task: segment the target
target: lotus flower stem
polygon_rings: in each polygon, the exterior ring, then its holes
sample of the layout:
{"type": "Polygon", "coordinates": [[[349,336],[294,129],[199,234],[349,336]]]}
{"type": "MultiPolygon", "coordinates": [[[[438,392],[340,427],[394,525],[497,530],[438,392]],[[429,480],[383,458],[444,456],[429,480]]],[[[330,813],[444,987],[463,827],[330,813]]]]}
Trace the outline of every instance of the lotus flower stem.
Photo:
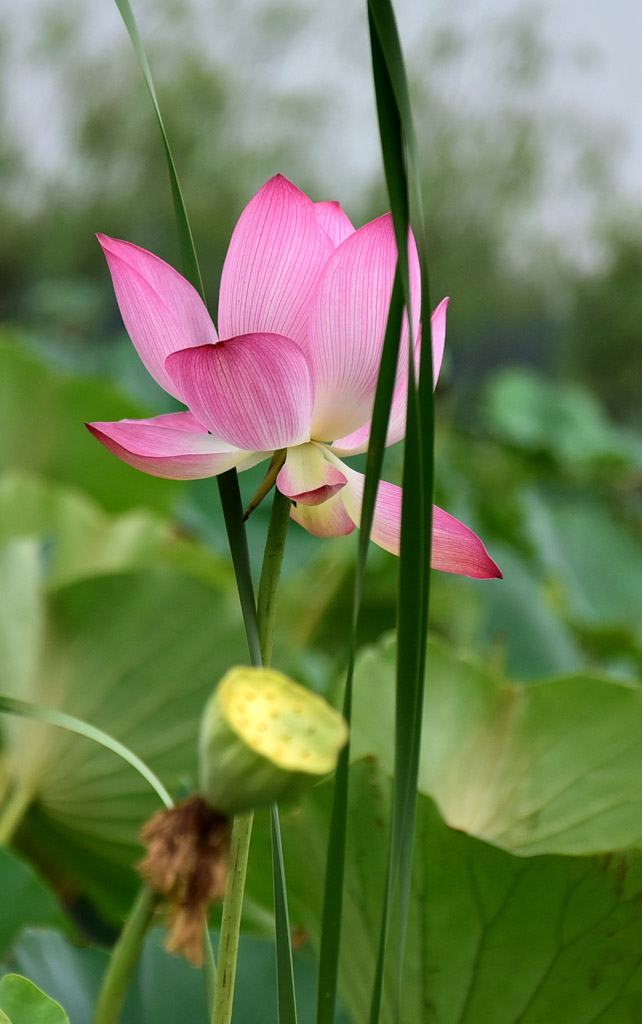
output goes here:
{"type": "MultiPolygon", "coordinates": [[[[215,993],[211,1024],[230,1024],[231,1020],[243,898],[245,887],[247,865],[253,820],[253,812],[235,815],[232,827],[229,868],[222,916],[215,993]]],[[[269,527],[265,547],[257,601],[257,608],[261,655],[264,667],[269,666],[272,652],[276,611],[276,599],[290,514],[291,502],[275,487],[269,527]]]]}
{"type": "Polygon", "coordinates": [[[290,515],[291,501],[275,488],[270,521],[268,531],[258,592],[257,609],[262,660],[263,667],[268,667],[271,662],[275,626],[277,589],[280,576],[290,515]]]}
{"type": "Polygon", "coordinates": [[[144,884],[139,891],[118,940],[113,949],[108,967],[104,977],[94,1015],[93,1024],[117,1024],[130,984],[132,975],[140,956],[147,931],[152,920],[159,898],[144,884]]]}
{"type": "Polygon", "coordinates": [[[211,1020],[213,1024],[227,1024],[231,1021],[242,908],[253,819],[253,811],[235,816],[232,829],[228,874],[222,914],[215,993],[211,1020]]]}

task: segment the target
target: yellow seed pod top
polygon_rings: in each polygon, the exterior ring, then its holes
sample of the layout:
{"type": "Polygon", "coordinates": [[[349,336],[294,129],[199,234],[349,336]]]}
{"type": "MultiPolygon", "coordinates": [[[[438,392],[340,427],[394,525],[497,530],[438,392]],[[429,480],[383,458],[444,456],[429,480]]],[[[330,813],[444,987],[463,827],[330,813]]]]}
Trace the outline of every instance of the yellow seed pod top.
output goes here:
{"type": "Polygon", "coordinates": [[[286,771],[323,775],[335,770],[338,752],[345,744],[349,734],[343,717],[320,697],[273,669],[238,667],[229,671],[219,685],[217,696],[220,708],[229,725],[244,743],[260,755],[286,771]]]}

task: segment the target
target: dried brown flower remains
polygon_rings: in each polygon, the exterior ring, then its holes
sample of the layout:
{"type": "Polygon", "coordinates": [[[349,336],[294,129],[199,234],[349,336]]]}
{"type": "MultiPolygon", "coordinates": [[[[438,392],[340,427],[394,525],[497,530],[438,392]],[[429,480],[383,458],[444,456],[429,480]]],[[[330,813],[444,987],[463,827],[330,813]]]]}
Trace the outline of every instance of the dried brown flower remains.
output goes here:
{"type": "Polygon", "coordinates": [[[158,813],[144,825],[141,836],[148,853],[139,866],[140,872],[148,881],[153,890],[163,895],[168,902],[168,921],[169,933],[165,944],[168,951],[184,955],[196,967],[202,963],[203,932],[207,921],[207,911],[212,900],[223,898],[227,873],[230,825],[227,818],[211,808],[200,796],[193,796],[170,809],[158,813]]]}

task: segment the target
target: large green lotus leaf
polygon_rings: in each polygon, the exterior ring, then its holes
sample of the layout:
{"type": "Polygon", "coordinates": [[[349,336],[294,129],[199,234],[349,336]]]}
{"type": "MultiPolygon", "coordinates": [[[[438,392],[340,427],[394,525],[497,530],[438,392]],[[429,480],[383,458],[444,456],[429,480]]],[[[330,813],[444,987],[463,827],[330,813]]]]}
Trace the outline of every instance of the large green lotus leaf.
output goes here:
{"type": "MultiPolygon", "coordinates": [[[[419,794],[416,839],[400,1024],[629,1024],[642,1020],[642,854],[577,858],[558,856],[519,857],[446,826],[429,797],[419,794]]],[[[352,765],[340,985],[344,1003],[354,1024],[366,1024],[379,933],[387,850],[388,787],[374,758],[352,765]]],[[[324,785],[308,793],[298,809],[282,814],[288,887],[294,920],[302,924],[318,948],[324,858],[330,811],[331,786],[324,785]]],[[[395,944],[391,943],[381,1024],[394,1024],[395,944]]]]}
{"type": "MultiPolygon", "coordinates": [[[[46,590],[38,580],[39,545],[31,539],[7,544],[0,586],[0,692],[63,710],[99,727],[130,747],[173,789],[195,773],[198,722],[204,702],[228,666],[248,659],[234,595],[167,569],[100,577],[46,590]]],[[[142,823],[158,808],[158,799],[142,777],[112,752],[91,741],[51,726],[6,716],[4,723],[6,755],[14,782],[35,804],[19,833],[19,842],[47,873],[60,872],[85,885],[97,900],[112,906],[119,894],[113,870],[127,867],[140,856],[137,835],[142,823]]],[[[120,908],[129,898],[130,892],[121,894],[120,908]]]]}
{"type": "Polygon", "coordinates": [[[577,502],[552,506],[532,495],[528,505],[529,525],[537,550],[564,598],[571,616],[579,623],[597,631],[616,628],[628,631],[642,643],[642,619],[640,615],[642,604],[642,543],[632,532],[616,521],[606,509],[597,505],[577,502]]]}
{"type": "Polygon", "coordinates": [[[59,904],[51,892],[38,877],[31,866],[14,854],[4,849],[0,853],[0,891],[2,895],[2,913],[0,917],[0,957],[2,957],[21,931],[28,926],[37,924],[65,928],[66,919],[59,904]]]}
{"type": "Polygon", "coordinates": [[[156,513],[146,510],[135,510],[116,516],[104,512],[96,502],[80,491],[58,485],[24,473],[13,472],[0,477],[0,544],[13,537],[40,536],[45,547],[47,579],[53,585],[99,574],[152,566],[159,562],[175,564],[201,578],[219,585],[233,585],[231,571],[219,558],[205,548],[180,535],[176,527],[156,513]]]}
{"type": "Polygon", "coordinates": [[[505,668],[512,678],[530,679],[574,670],[582,666],[582,655],[571,632],[554,612],[542,584],[537,582],[522,560],[510,548],[494,545],[493,553],[505,576],[500,585],[486,590],[485,603],[487,614],[485,632],[494,647],[499,646],[505,655],[505,668]]]}
{"type": "Polygon", "coordinates": [[[61,1006],[47,995],[30,980],[17,974],[9,974],[4,977],[0,983],[0,1007],[7,1016],[12,1024],[69,1024],[69,1019],[61,1006]]]}
{"type": "Polygon", "coordinates": [[[118,511],[140,505],[168,511],[182,487],[181,483],[154,478],[126,466],[97,443],[84,426],[85,421],[143,417],[150,414],[126,399],[113,385],[90,378],[56,372],[7,338],[0,340],[0,466],[43,473],[55,480],[80,486],[109,510],[118,511]]]}
{"type": "MultiPolygon", "coordinates": [[[[421,790],[434,798],[448,824],[523,854],[551,852],[586,854],[642,845],[642,688],[603,678],[577,675],[523,685],[500,679],[484,666],[458,657],[441,644],[434,642],[429,645],[420,783],[421,790]]],[[[391,639],[362,654],[356,670],[352,747],[355,758],[374,753],[391,770],[394,705],[395,652],[391,639]]]]}
{"type": "Polygon", "coordinates": [[[495,377],[487,391],[485,402],[486,415],[495,431],[515,445],[531,450],[545,451],[567,463],[580,465],[603,459],[622,461],[640,468],[642,464],[642,445],[640,438],[609,423],[595,398],[587,391],[574,384],[554,383],[531,372],[509,370],[495,377]]]}
{"type": "MultiPolygon", "coordinates": [[[[141,960],[133,978],[121,1019],[121,1024],[206,1024],[210,1018],[207,1013],[202,972],[189,966],[185,960],[168,955],[162,947],[163,930],[155,927],[147,937],[141,960]]],[[[72,1024],[90,1024],[102,976],[107,964],[107,955],[103,950],[75,948],[62,934],[47,930],[28,931],[12,952],[9,966],[26,974],[55,997],[65,1002],[72,1024]]],[[[235,993],[233,1024],[277,1024],[275,958],[274,942],[243,935],[241,939],[235,993]]],[[[300,1018],[305,1021],[313,1019],[316,995],[315,970],[308,956],[295,955],[294,962],[300,1018]]],[[[219,937],[213,932],[212,937],[215,950],[219,937]]],[[[336,1024],[346,1024],[338,1019],[336,1024]]]]}
{"type": "Polygon", "coordinates": [[[39,545],[33,540],[21,539],[0,547],[0,692],[9,696],[29,696],[41,658],[41,648],[44,632],[44,604],[41,589],[41,562],[39,545]]]}

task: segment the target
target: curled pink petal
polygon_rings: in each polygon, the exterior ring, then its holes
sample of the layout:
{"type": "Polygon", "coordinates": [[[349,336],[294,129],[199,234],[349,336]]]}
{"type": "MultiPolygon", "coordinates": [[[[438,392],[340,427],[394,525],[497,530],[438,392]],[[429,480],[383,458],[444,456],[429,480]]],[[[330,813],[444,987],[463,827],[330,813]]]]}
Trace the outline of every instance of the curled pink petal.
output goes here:
{"type": "Polygon", "coordinates": [[[313,535],[320,537],[344,536],[351,533],[356,526],[346,511],[340,492],[321,504],[312,506],[303,504],[293,505],[290,514],[293,519],[313,535]]]}
{"type": "Polygon", "coordinates": [[[341,489],[347,483],[345,474],[334,465],[326,460],[321,446],[314,444],[305,444],[288,448],[285,462],[277,477],[276,484],[279,490],[298,504],[314,506],[324,503],[341,489]]]}
{"type": "Polygon", "coordinates": [[[182,397],[165,371],[165,359],[173,351],[217,341],[216,330],[202,300],[194,288],[176,271],[162,260],[138,246],[99,234],[98,239],[107,259],[118,303],[125,327],[142,361],[150,374],[167,392],[178,398],[182,397]]]}
{"type": "MultiPolygon", "coordinates": [[[[469,528],[452,516],[436,506],[433,506],[432,567],[438,570],[465,575],[478,579],[501,578],[501,572],[488,554],[482,542],[469,528]]],[[[375,506],[371,538],[378,545],[394,554],[399,554],[401,515],[402,488],[385,481],[380,481],[375,506]]],[[[343,503],[348,513],[358,526],[360,522],[364,482],[364,476],[341,463],[341,467],[348,477],[348,484],[341,493],[343,503]]]]}
{"type": "Polygon", "coordinates": [[[217,436],[238,448],[255,451],[271,451],[308,441],[313,394],[310,368],[306,357],[301,348],[289,338],[273,334],[247,334],[211,345],[190,348],[171,354],[166,361],[167,372],[197,418],[217,436]]]}
{"type": "Polygon", "coordinates": [[[351,234],[356,230],[338,202],[334,201],[315,202],[314,206],[318,222],[331,239],[335,248],[351,234]]]}
{"type": "Polygon", "coordinates": [[[189,412],[162,415],[151,419],[87,423],[88,429],[105,447],[125,463],[150,475],[168,479],[199,479],[217,475],[235,466],[240,470],[247,469],[265,457],[264,453],[243,451],[208,433],[189,412]]]}
{"type": "MultiPolygon", "coordinates": [[[[329,259],[319,283],[311,314],[309,340],[306,348],[313,368],[315,391],[312,436],[319,441],[333,441],[355,431],[370,419],[397,258],[397,251],[391,216],[386,215],[360,228],[346,238],[329,259]]],[[[414,238],[409,238],[409,251],[414,334],[417,330],[420,299],[420,273],[414,238]]],[[[402,332],[402,352],[407,344],[407,324],[402,332]]]]}
{"type": "Polygon", "coordinates": [[[219,306],[219,330],[221,338],[225,339],[249,333],[262,332],[281,334],[303,344],[307,335],[310,304],[317,279],[333,248],[330,238],[319,224],[313,202],[282,175],[278,175],[266,183],[244,210],[234,230],[222,272],[219,306]]]}
{"type": "MultiPolygon", "coordinates": [[[[387,447],[403,439],[406,427],[407,368],[400,363],[406,357],[401,351],[396,385],[394,390],[386,441],[387,447]]],[[[450,299],[445,297],[431,315],[433,362],[433,382],[436,387],[442,361],[445,341],[446,321],[446,312],[450,299]]],[[[368,421],[365,425],[345,437],[335,440],[331,447],[333,452],[339,456],[355,455],[367,451],[372,423],[368,421]]],[[[415,348],[415,365],[418,370],[422,340],[422,324],[418,326],[415,348]]]]}
{"type": "Polygon", "coordinates": [[[502,578],[502,573],[496,564],[488,554],[481,540],[466,526],[454,517],[437,506],[433,506],[432,551],[432,568],[453,573],[457,573],[479,579],[502,578]]]}

